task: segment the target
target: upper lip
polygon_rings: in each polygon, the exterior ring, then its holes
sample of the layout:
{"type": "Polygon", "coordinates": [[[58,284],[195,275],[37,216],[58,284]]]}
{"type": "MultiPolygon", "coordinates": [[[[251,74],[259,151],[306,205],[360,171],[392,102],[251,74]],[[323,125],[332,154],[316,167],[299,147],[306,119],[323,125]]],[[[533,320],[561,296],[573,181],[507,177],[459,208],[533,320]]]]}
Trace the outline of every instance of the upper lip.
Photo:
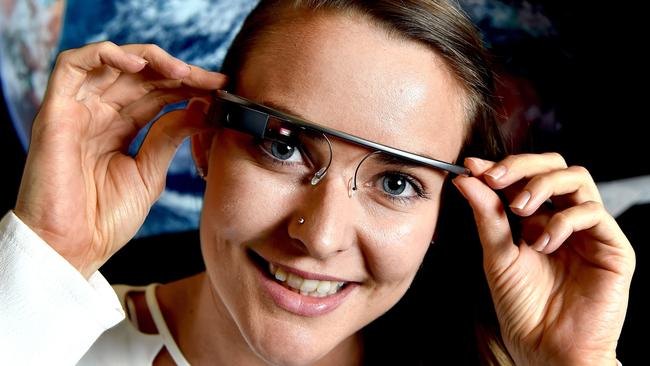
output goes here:
{"type": "Polygon", "coordinates": [[[293,268],[273,262],[275,266],[283,268],[286,272],[295,274],[305,279],[314,280],[324,281],[343,282],[349,283],[355,281],[352,281],[335,277],[326,275],[308,272],[293,268]]]}
{"type": "Polygon", "coordinates": [[[275,266],[284,269],[287,273],[292,273],[305,279],[322,281],[343,282],[350,283],[359,281],[354,281],[337,277],[321,274],[309,272],[301,270],[271,261],[264,257],[258,253],[257,254],[267,262],[271,263],[275,266]]]}

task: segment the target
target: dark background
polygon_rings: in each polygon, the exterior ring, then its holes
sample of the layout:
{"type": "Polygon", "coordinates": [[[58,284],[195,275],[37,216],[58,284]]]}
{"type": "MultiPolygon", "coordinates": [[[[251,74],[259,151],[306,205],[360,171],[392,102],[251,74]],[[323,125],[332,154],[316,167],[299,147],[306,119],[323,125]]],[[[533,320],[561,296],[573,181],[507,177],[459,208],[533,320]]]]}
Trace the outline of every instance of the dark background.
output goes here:
{"type": "MultiPolygon", "coordinates": [[[[647,32],[643,27],[645,13],[625,3],[600,7],[592,2],[550,3],[545,4],[548,13],[555,19],[561,38],[551,45],[524,42],[516,47],[515,61],[528,63],[533,73],[533,83],[545,100],[556,107],[562,127],[559,131],[549,131],[532,126],[527,141],[532,151],[557,151],[563,154],[569,164],[583,165],[591,171],[596,181],[603,181],[650,174],[650,142],[646,133],[648,121],[647,112],[648,61],[640,55],[645,52],[647,32]]],[[[197,232],[189,232],[136,240],[115,256],[102,270],[111,281],[143,284],[155,281],[164,282],[202,270],[197,232]],[[149,252],[161,253],[155,259],[142,254],[149,252]],[[145,263],[140,259],[135,264],[129,258],[149,258],[145,263]],[[138,274],[128,268],[137,264],[138,274]],[[172,250],[183,244],[184,251],[172,250]]],[[[649,323],[646,313],[650,306],[642,296],[648,285],[648,252],[645,232],[650,216],[650,204],[634,206],[617,219],[634,246],[637,256],[637,268],[633,281],[628,314],[618,349],[619,358],[625,366],[641,364],[648,357],[643,348],[649,323]]],[[[15,133],[4,104],[4,98],[0,98],[0,153],[3,169],[0,198],[0,212],[4,213],[14,206],[25,159],[25,153],[15,133]]],[[[496,50],[501,60],[512,61],[503,50],[496,50]]]]}

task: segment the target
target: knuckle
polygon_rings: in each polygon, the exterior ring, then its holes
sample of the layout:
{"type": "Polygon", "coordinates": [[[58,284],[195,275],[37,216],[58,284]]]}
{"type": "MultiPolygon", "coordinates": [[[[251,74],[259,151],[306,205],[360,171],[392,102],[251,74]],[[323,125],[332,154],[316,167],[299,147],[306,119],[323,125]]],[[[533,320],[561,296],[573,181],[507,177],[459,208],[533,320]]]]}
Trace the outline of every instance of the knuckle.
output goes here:
{"type": "Polygon", "coordinates": [[[110,41],[102,41],[97,44],[99,48],[103,49],[110,50],[120,47],[116,45],[116,44],[110,41]]]}
{"type": "Polygon", "coordinates": [[[509,154],[511,155],[508,155],[501,161],[504,162],[510,163],[518,159],[521,155],[517,155],[509,154]]]}
{"type": "Polygon", "coordinates": [[[630,270],[630,276],[633,274],[637,266],[637,256],[636,252],[632,246],[630,244],[628,247],[629,252],[630,270]]]}
{"type": "Polygon", "coordinates": [[[515,164],[516,161],[521,158],[521,155],[507,155],[506,157],[501,160],[498,164],[501,165],[503,165],[507,167],[510,167],[515,164]]]}
{"type": "Polygon", "coordinates": [[[110,41],[101,41],[92,45],[88,45],[94,48],[93,51],[97,54],[105,54],[117,52],[120,50],[120,47],[114,43],[110,41]]]}
{"type": "Polygon", "coordinates": [[[155,44],[147,44],[143,45],[143,50],[148,54],[158,54],[163,51],[162,48],[155,44]]]}
{"type": "Polygon", "coordinates": [[[77,49],[69,49],[60,52],[57,57],[56,63],[59,64],[63,64],[68,63],[71,57],[72,56],[79,50],[77,49]]]}
{"type": "Polygon", "coordinates": [[[554,225],[566,230],[567,229],[571,227],[571,221],[570,217],[567,213],[563,212],[558,212],[553,216],[552,221],[554,225]]]}
{"type": "Polygon", "coordinates": [[[547,174],[539,174],[534,176],[530,179],[526,185],[525,189],[532,192],[533,191],[538,191],[542,189],[547,186],[548,186],[550,178],[547,174]]]}
{"type": "Polygon", "coordinates": [[[555,161],[560,165],[565,168],[567,167],[567,165],[566,161],[563,156],[559,153],[555,152],[546,152],[548,153],[544,153],[543,155],[555,161]]]}
{"type": "Polygon", "coordinates": [[[147,81],[140,83],[140,86],[146,94],[147,93],[151,92],[157,89],[156,85],[153,82],[147,81]]]}
{"type": "Polygon", "coordinates": [[[574,165],[567,168],[570,172],[583,176],[591,178],[591,175],[589,171],[585,167],[576,165],[574,165]]]}
{"type": "Polygon", "coordinates": [[[526,153],[522,154],[507,155],[504,159],[499,163],[509,168],[513,168],[522,167],[526,165],[528,161],[531,161],[537,154],[526,153]]]}
{"type": "Polygon", "coordinates": [[[602,214],[607,214],[607,212],[603,204],[599,202],[591,200],[583,202],[582,206],[591,211],[598,211],[602,214]]]}

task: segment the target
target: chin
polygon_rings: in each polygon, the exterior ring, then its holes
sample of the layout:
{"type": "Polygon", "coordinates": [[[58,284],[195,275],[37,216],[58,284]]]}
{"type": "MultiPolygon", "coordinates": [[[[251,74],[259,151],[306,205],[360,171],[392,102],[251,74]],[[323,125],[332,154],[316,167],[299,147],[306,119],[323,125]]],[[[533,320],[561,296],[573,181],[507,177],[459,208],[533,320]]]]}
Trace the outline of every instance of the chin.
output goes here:
{"type": "Polygon", "coordinates": [[[272,330],[262,329],[259,333],[254,331],[257,335],[250,338],[244,335],[249,346],[260,358],[270,365],[297,366],[303,366],[312,365],[329,353],[333,350],[334,346],[331,345],[327,336],[319,336],[305,326],[304,328],[294,324],[291,325],[285,324],[285,327],[270,326],[272,330]]]}
{"type": "MultiPolygon", "coordinates": [[[[330,353],[347,338],[346,323],[354,321],[348,318],[346,322],[342,321],[338,322],[332,316],[312,317],[301,317],[277,307],[272,300],[265,297],[257,283],[244,274],[238,284],[234,287],[235,280],[220,281],[213,285],[219,297],[248,347],[255,355],[269,365],[298,366],[312,365],[330,353]]],[[[213,278],[223,278],[223,273],[213,273],[213,278]]]]}

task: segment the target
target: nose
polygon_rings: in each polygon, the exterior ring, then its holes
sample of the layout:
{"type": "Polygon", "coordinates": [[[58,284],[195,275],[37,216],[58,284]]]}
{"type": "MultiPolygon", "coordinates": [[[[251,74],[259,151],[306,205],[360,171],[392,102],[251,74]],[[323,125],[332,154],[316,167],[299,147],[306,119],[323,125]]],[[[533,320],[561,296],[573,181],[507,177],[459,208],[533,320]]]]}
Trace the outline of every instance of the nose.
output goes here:
{"type": "Polygon", "coordinates": [[[318,185],[308,187],[297,210],[288,227],[289,234],[298,244],[305,253],[314,258],[321,259],[326,259],[347,250],[355,245],[355,211],[358,205],[353,198],[349,197],[347,184],[331,175],[327,175],[318,185]]]}

